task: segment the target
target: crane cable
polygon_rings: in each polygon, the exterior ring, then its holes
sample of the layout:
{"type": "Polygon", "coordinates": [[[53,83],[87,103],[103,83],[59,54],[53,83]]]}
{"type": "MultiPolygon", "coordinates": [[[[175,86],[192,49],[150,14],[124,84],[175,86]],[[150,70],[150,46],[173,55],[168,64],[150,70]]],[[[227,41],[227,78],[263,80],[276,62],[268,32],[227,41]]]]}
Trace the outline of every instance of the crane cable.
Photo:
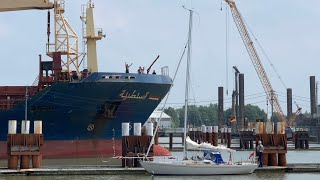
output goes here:
{"type": "MultiPolygon", "coordinates": [[[[226,44],[225,43],[226,47],[225,46],[226,50],[225,54],[226,60],[226,94],[228,97],[228,92],[229,86],[228,88],[229,82],[228,83],[229,79],[229,73],[228,69],[229,65],[229,16],[228,9],[228,5],[226,2],[225,6],[226,10],[226,22],[225,26],[226,36],[225,38],[226,44]]],[[[221,5],[221,11],[222,9],[222,4],[221,5]]],[[[220,2],[222,3],[222,1],[220,2]]]]}
{"type": "MultiPolygon", "coordinates": [[[[252,36],[258,46],[263,54],[265,56],[273,70],[276,74],[277,76],[284,88],[288,89],[280,74],[277,70],[275,66],[274,65],[266,52],[258,40],[258,39],[254,34],[250,27],[246,21],[244,17],[242,17],[244,22],[246,25],[249,31],[249,32],[252,36]]],[[[293,98],[294,104],[298,107],[296,108],[300,108],[297,102],[293,98]]]]}

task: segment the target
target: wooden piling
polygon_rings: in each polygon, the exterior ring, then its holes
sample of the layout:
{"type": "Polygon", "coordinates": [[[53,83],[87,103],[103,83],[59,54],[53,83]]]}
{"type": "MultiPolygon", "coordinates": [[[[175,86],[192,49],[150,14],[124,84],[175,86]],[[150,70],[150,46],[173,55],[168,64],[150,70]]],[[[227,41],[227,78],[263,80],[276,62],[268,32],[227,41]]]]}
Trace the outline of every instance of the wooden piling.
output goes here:
{"type": "Polygon", "coordinates": [[[18,169],[18,164],[19,156],[17,155],[10,155],[12,156],[8,156],[8,168],[11,169],[18,169]]]}
{"type": "Polygon", "coordinates": [[[264,166],[268,166],[268,154],[267,153],[263,153],[262,156],[262,162],[264,166]]]}
{"type": "Polygon", "coordinates": [[[268,166],[278,166],[277,158],[277,154],[275,153],[269,153],[268,156],[268,166]]]}
{"type": "Polygon", "coordinates": [[[231,128],[228,128],[227,135],[227,147],[230,148],[231,148],[231,128]]]}
{"type": "Polygon", "coordinates": [[[213,144],[213,133],[211,132],[212,133],[208,133],[208,139],[210,144],[213,144]]]}
{"type": "Polygon", "coordinates": [[[20,164],[20,169],[29,169],[29,162],[30,160],[29,155],[22,155],[20,161],[21,159],[20,164]]]}
{"type": "Polygon", "coordinates": [[[250,149],[254,149],[253,140],[250,140],[250,149]]]}
{"type": "Polygon", "coordinates": [[[159,144],[159,130],[157,130],[155,136],[154,140],[154,144],[157,145],[159,144]]]}
{"type": "Polygon", "coordinates": [[[214,146],[218,146],[218,132],[219,134],[218,130],[218,126],[214,126],[213,135],[213,144],[214,146]]]}
{"type": "Polygon", "coordinates": [[[300,149],[304,149],[304,140],[300,140],[300,149]]]}
{"type": "Polygon", "coordinates": [[[279,153],[278,156],[278,166],[287,166],[286,154],[284,153],[279,153]]]}
{"type": "MultiPolygon", "coordinates": [[[[181,137],[182,143],[181,141],[182,145],[184,145],[184,141],[185,137],[184,136],[184,132],[183,134],[182,132],[181,137]]],[[[190,137],[190,136],[189,135],[189,137],[190,137]]]]}
{"type": "Polygon", "coordinates": [[[224,128],[221,128],[220,133],[221,131],[220,135],[221,133],[221,141],[220,141],[222,145],[224,142],[224,136],[225,138],[224,133],[224,128]]]}
{"type": "Polygon", "coordinates": [[[295,141],[294,140],[295,144],[295,149],[299,149],[299,144],[298,137],[298,133],[296,133],[294,137],[295,141]]]}
{"type": "Polygon", "coordinates": [[[169,150],[172,150],[173,146],[173,133],[170,133],[169,136],[169,150]]]}
{"type": "Polygon", "coordinates": [[[307,140],[305,140],[305,149],[309,149],[309,141],[307,140]]]}
{"type": "Polygon", "coordinates": [[[42,157],[41,155],[33,155],[32,158],[32,167],[35,168],[40,168],[41,167],[41,163],[42,157]]]}

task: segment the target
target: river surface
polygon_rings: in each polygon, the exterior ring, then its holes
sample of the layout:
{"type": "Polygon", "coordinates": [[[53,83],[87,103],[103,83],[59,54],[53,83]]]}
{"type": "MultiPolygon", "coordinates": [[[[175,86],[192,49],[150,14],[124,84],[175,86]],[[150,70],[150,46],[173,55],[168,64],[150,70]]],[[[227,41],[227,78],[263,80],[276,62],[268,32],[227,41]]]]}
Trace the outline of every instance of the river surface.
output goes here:
{"type": "Polygon", "coordinates": [[[151,179],[158,180],[215,180],[255,180],[259,179],[268,180],[320,180],[320,173],[255,173],[248,175],[244,175],[212,176],[156,176],[152,177],[149,175],[116,175],[90,176],[92,175],[84,176],[27,176],[0,176],[0,180],[48,180],[46,179],[53,180],[84,180],[88,179],[93,180],[102,180],[106,179],[111,180],[153,180],[151,179]]]}
{"type": "MultiPolygon", "coordinates": [[[[266,172],[262,173],[260,172],[247,175],[209,176],[160,176],[140,175],[92,175],[70,176],[61,175],[57,176],[26,176],[22,175],[18,176],[6,175],[0,175],[0,180],[52,180],[87,180],[85,179],[94,180],[100,180],[104,179],[117,180],[183,180],[255,180],[259,179],[270,180],[320,180],[320,173],[302,173],[266,172]]],[[[43,165],[46,166],[59,166],[56,164],[63,165],[82,165],[86,164],[95,165],[103,165],[120,164],[120,162],[107,161],[106,163],[101,160],[109,160],[103,156],[98,158],[80,159],[58,160],[44,160],[43,165]]],[[[320,163],[320,151],[301,151],[289,150],[287,154],[287,163],[320,163]]],[[[250,155],[251,151],[238,151],[232,154],[233,161],[246,161],[250,155]]],[[[229,153],[226,152],[221,154],[225,161],[228,161],[230,157],[229,153]]],[[[179,158],[182,158],[183,154],[182,152],[172,152],[172,155],[179,158]]],[[[199,152],[189,151],[187,156],[199,155],[199,152]]],[[[7,163],[6,161],[0,161],[0,167],[5,167],[7,163]]],[[[177,142],[181,142],[181,139],[173,139],[177,142]]],[[[162,139],[162,143],[167,140],[162,139]]],[[[314,144],[314,146],[319,146],[319,144],[314,144]]]]}
{"type": "MultiPolygon", "coordinates": [[[[217,176],[179,176],[154,176],[153,179],[156,180],[219,180],[255,180],[259,179],[270,180],[320,180],[320,173],[300,173],[268,172],[263,173],[259,172],[248,175],[239,175],[217,176]]],[[[99,175],[101,176],[93,175],[69,176],[62,175],[60,176],[26,176],[22,175],[18,176],[6,175],[0,175],[0,180],[47,180],[45,179],[54,180],[84,180],[88,179],[93,180],[100,180],[104,179],[117,180],[151,180],[153,176],[147,175],[99,175]]],[[[287,163],[320,163],[320,151],[288,151],[287,156],[287,163]]],[[[243,161],[247,160],[250,154],[250,151],[238,151],[233,155],[234,161],[243,161]]],[[[181,158],[183,154],[182,152],[173,152],[173,155],[181,158]]],[[[223,157],[227,161],[229,157],[228,153],[222,153],[223,157]]],[[[188,152],[189,157],[190,156],[198,154],[198,152],[188,152]]]]}

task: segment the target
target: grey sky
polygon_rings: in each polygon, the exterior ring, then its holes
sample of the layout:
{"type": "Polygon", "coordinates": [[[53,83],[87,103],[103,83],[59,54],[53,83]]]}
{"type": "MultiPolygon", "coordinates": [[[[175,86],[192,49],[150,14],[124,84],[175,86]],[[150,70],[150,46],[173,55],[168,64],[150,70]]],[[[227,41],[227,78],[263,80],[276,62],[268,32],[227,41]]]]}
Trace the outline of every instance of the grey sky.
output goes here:
{"type": "MultiPolygon", "coordinates": [[[[188,26],[188,12],[182,8],[182,4],[192,8],[200,15],[194,18],[192,65],[192,91],[191,98],[201,104],[216,103],[218,86],[228,87],[229,96],[225,95],[225,108],[231,107],[231,94],[233,87],[233,75],[232,66],[236,65],[245,76],[245,84],[246,104],[250,103],[266,109],[266,102],[260,82],[230,15],[229,20],[229,44],[228,81],[226,77],[226,10],[224,1],[221,9],[221,0],[169,0],[94,0],[96,26],[103,28],[107,38],[98,43],[99,71],[124,72],[124,62],[133,63],[131,70],[135,72],[139,66],[148,67],[159,53],[160,59],[154,66],[158,73],[162,66],[169,66],[171,76],[173,74],[186,41],[188,26]]],[[[238,0],[237,4],[240,11],[282,77],[288,87],[292,87],[294,96],[302,96],[298,99],[295,99],[304,111],[310,111],[309,92],[309,75],[318,76],[319,63],[318,58],[320,50],[318,42],[320,38],[320,13],[319,9],[320,1],[316,0],[303,1],[299,0],[272,0],[266,1],[238,0]]],[[[22,11],[14,12],[0,13],[0,85],[31,85],[38,73],[38,54],[45,56],[46,30],[46,11],[22,11]]],[[[81,23],[79,18],[82,4],[87,2],[84,0],[66,0],[66,17],[81,37],[81,23]]],[[[180,70],[169,100],[169,105],[178,107],[183,105],[184,93],[184,81],[185,64],[180,70]]],[[[259,54],[275,90],[279,92],[279,98],[285,113],[286,90],[282,85],[264,56],[259,54]]]]}

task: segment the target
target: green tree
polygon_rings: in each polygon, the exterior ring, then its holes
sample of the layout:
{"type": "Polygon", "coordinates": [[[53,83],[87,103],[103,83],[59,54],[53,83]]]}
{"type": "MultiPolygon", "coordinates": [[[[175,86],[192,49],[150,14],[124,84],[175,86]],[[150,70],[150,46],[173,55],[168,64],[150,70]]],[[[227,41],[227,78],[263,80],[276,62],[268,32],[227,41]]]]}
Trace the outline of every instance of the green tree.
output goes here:
{"type": "MultiPolygon", "coordinates": [[[[244,116],[247,117],[249,122],[255,122],[256,119],[266,119],[266,113],[261,109],[257,106],[251,105],[252,104],[247,104],[244,109],[244,116]]],[[[230,118],[234,116],[230,107],[229,109],[225,110],[224,117],[226,121],[230,119],[230,118]]],[[[238,118],[237,121],[239,120],[238,118]]]]}
{"type": "MultiPolygon", "coordinates": [[[[188,124],[198,127],[202,125],[213,126],[218,125],[218,105],[216,104],[210,104],[207,106],[198,106],[192,105],[188,107],[188,124]]],[[[245,110],[244,115],[248,118],[249,122],[253,122],[257,119],[266,119],[266,113],[261,109],[257,106],[256,106],[249,104],[245,106],[245,110]]],[[[172,117],[172,119],[174,127],[183,127],[184,123],[184,107],[176,109],[170,107],[165,110],[165,111],[168,115],[172,117]]],[[[228,122],[229,118],[233,116],[231,109],[230,108],[226,110],[225,109],[224,116],[225,122],[228,122]]]]}
{"type": "Polygon", "coordinates": [[[257,106],[249,104],[248,103],[245,107],[244,115],[247,117],[249,122],[253,122],[257,119],[264,119],[264,121],[267,117],[265,112],[257,106]]]}
{"type": "Polygon", "coordinates": [[[178,117],[178,113],[177,112],[174,108],[170,107],[164,110],[164,112],[170,116],[172,121],[172,127],[179,127],[180,121],[178,117]]]}

